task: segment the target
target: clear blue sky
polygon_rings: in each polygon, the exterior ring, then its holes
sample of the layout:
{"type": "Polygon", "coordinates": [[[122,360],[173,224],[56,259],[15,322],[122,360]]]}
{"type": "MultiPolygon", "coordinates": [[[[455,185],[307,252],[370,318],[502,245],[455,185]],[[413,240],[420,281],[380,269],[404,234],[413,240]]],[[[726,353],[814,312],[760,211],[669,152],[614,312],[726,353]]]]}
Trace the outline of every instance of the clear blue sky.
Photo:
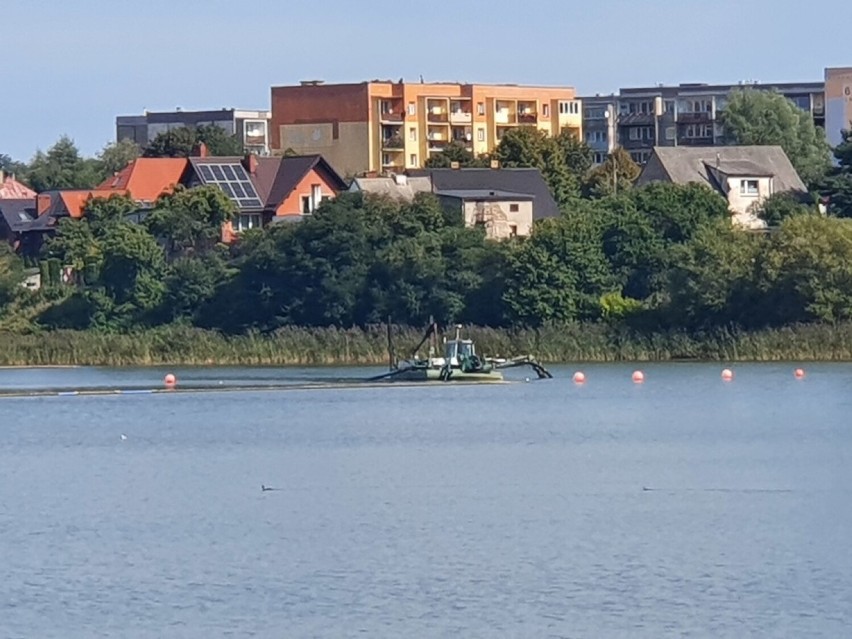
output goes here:
{"type": "Polygon", "coordinates": [[[445,81],[572,85],[582,94],[611,93],[622,87],[657,83],[821,80],[824,66],[852,66],[851,0],[657,0],[537,0],[512,3],[480,0],[256,0],[149,0],[131,3],[118,0],[3,0],[0,16],[3,67],[0,88],[0,152],[27,161],[37,148],[46,149],[63,133],[72,137],[84,153],[93,154],[114,138],[114,116],[157,110],[235,107],[268,108],[270,86],[295,83],[302,79],[323,79],[329,82],[355,82],[374,78],[445,81]]]}

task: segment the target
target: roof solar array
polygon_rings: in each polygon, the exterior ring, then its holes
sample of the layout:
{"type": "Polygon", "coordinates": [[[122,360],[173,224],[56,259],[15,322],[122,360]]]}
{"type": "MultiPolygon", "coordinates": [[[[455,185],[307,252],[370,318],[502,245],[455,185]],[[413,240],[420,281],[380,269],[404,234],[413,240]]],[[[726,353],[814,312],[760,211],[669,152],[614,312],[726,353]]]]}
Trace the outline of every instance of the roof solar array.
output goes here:
{"type": "Polygon", "coordinates": [[[201,180],[206,184],[214,184],[220,188],[242,209],[249,209],[262,208],[263,205],[243,166],[239,163],[206,163],[196,165],[201,180]]]}

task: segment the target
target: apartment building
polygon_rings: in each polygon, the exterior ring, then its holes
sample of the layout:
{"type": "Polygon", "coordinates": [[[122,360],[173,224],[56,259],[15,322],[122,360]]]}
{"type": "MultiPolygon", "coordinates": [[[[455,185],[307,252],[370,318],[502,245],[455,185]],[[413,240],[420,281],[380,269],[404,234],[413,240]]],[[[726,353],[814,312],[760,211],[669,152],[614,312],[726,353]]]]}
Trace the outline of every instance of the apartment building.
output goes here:
{"type": "Polygon", "coordinates": [[[246,152],[261,155],[269,155],[270,150],[268,130],[269,126],[270,112],[266,110],[251,110],[228,108],[217,110],[189,111],[179,110],[164,112],[146,112],[142,115],[116,117],[116,140],[129,139],[144,147],[161,133],[181,127],[195,127],[205,125],[216,125],[223,129],[230,135],[237,135],[243,142],[246,152]]]}
{"type": "Polygon", "coordinates": [[[768,90],[777,91],[811,114],[816,125],[825,128],[825,82],[765,84],[751,83],[715,85],[697,83],[639,88],[621,88],[618,95],[583,98],[584,110],[583,126],[586,141],[598,155],[605,148],[623,147],[637,163],[645,164],[655,146],[712,146],[722,144],[724,133],[719,122],[719,114],[724,110],[730,92],[737,89],[768,90]]]}
{"type": "Polygon", "coordinates": [[[842,142],[842,130],[852,130],[852,66],[843,68],[825,68],[826,133],[830,144],[835,147],[842,142]]]}
{"type": "Polygon", "coordinates": [[[320,81],[304,81],[298,85],[273,87],[271,91],[271,144],[274,152],[321,153],[340,173],[354,175],[366,172],[394,173],[423,166],[429,157],[444,150],[450,142],[460,143],[476,155],[491,151],[508,131],[518,126],[533,126],[555,135],[566,128],[579,136],[582,130],[581,105],[572,87],[535,87],[531,86],[375,81],[352,84],[326,84],[320,81]]]}

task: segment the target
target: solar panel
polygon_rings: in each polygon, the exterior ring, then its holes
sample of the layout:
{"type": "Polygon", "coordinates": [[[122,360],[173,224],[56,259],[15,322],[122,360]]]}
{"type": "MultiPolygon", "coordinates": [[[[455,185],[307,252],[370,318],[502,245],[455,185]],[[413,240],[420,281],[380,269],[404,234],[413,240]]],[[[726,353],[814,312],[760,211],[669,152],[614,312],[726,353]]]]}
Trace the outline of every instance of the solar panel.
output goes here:
{"type": "Polygon", "coordinates": [[[199,177],[204,184],[212,184],[217,186],[233,201],[242,209],[253,209],[262,208],[263,204],[258,195],[244,167],[239,163],[206,163],[197,165],[199,177]]]}

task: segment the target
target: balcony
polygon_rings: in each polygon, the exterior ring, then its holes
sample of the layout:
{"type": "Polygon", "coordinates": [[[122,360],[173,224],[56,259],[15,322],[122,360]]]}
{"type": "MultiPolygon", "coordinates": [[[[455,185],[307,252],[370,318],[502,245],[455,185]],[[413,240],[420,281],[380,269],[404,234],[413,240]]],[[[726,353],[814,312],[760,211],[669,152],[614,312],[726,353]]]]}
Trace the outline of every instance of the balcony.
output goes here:
{"type": "Polygon", "coordinates": [[[537,124],[538,119],[537,117],[537,113],[533,111],[527,111],[525,112],[519,112],[517,119],[519,124],[537,124]]]}
{"type": "Polygon", "coordinates": [[[627,126],[646,125],[654,125],[655,115],[652,113],[623,113],[618,115],[618,124],[627,126]]]}
{"type": "Polygon", "coordinates": [[[677,117],[677,122],[681,124],[701,124],[705,123],[708,124],[713,122],[714,118],[712,112],[703,111],[701,112],[678,112],[677,117]]]}
{"type": "Polygon", "coordinates": [[[394,135],[389,137],[384,138],[382,142],[382,148],[385,150],[396,150],[400,151],[404,150],[405,146],[404,141],[400,135],[394,135]]]}
{"type": "Polygon", "coordinates": [[[380,112],[379,119],[381,123],[403,123],[404,117],[402,109],[397,110],[382,112],[380,112]]]}
{"type": "Polygon", "coordinates": [[[472,121],[472,113],[463,111],[452,111],[449,117],[450,123],[455,124],[461,124],[459,125],[470,124],[472,121]]]}
{"type": "Polygon", "coordinates": [[[448,144],[447,140],[429,140],[428,145],[428,152],[439,152],[443,151],[447,148],[448,144]]]}

